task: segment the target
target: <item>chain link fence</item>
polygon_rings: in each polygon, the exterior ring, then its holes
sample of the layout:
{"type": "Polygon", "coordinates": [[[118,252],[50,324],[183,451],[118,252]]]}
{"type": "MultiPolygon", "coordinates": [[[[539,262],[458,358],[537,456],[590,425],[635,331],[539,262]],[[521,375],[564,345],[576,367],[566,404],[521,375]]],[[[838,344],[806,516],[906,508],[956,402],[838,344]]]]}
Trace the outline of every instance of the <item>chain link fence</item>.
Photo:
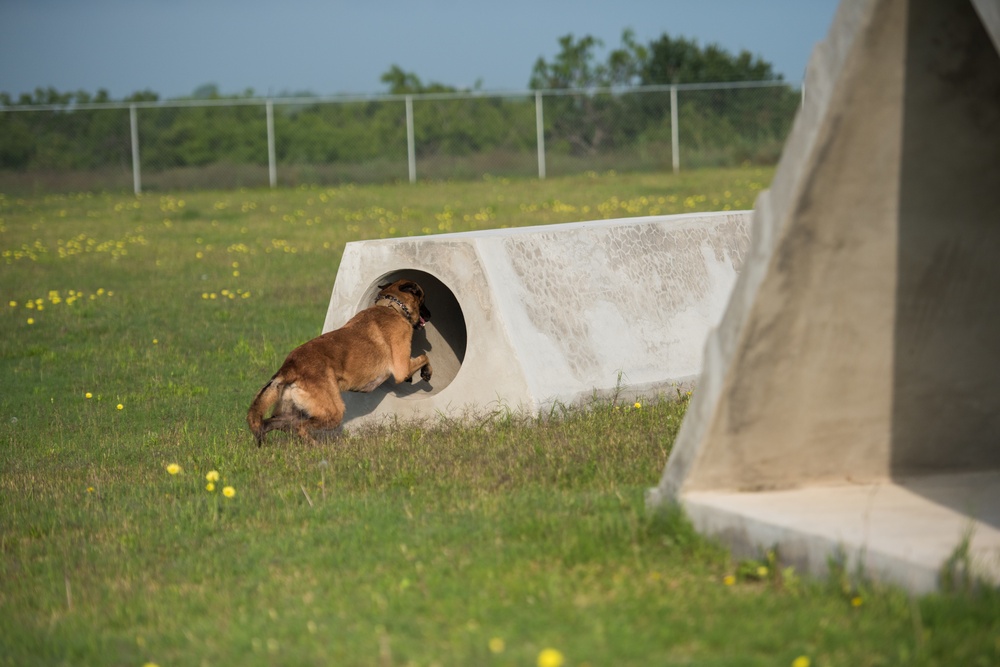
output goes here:
{"type": "Polygon", "coordinates": [[[595,171],[674,171],[694,168],[776,163],[801,98],[798,92],[781,82],[642,87],[624,90],[527,91],[520,93],[460,93],[366,97],[201,100],[78,105],[0,107],[0,192],[90,190],[161,190],[282,186],[502,177],[548,177],[595,171]]]}

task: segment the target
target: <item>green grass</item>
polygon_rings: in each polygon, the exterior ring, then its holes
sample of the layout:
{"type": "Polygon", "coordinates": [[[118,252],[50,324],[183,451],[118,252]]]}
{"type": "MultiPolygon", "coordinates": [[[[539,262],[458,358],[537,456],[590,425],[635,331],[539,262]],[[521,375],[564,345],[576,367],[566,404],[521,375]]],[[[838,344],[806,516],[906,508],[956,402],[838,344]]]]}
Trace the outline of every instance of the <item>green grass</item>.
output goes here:
{"type": "Polygon", "coordinates": [[[681,515],[648,513],[642,493],[658,481],[685,408],[686,396],[636,396],[625,389],[617,402],[561,409],[543,419],[497,409],[470,423],[400,424],[355,432],[319,447],[306,447],[278,433],[257,450],[243,421],[248,401],[292,347],[319,332],[345,241],[609,217],[749,207],[771,172],[732,170],[669,175],[598,175],[568,179],[459,183],[156,195],[82,194],[0,198],[0,503],[0,664],[5,665],[411,665],[533,665],[544,647],[559,649],[568,665],[787,665],[804,655],[815,665],[994,665],[1000,662],[1000,598],[994,590],[911,598],[900,591],[833,577],[828,581],[805,580],[769,561],[739,563],[694,533],[681,515]],[[206,490],[205,475],[215,469],[223,476],[213,493],[206,490]]]}

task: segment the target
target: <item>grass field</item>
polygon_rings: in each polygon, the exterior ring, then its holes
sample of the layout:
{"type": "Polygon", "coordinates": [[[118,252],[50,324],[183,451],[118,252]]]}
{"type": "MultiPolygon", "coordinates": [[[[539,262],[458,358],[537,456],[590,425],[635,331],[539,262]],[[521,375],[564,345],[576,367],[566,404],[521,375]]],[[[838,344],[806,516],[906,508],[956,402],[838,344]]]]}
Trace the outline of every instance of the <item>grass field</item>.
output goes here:
{"type": "Polygon", "coordinates": [[[319,447],[306,447],[278,433],[257,450],[243,420],[249,400],[293,346],[319,333],[344,243],[356,239],[688,211],[749,208],[770,171],[730,170],[668,175],[597,175],[541,182],[492,179],[459,183],[134,196],[122,194],[0,195],[0,586],[0,665],[676,665],[1000,665],[1000,596],[994,591],[963,591],[917,598],[838,575],[826,581],[804,580],[763,553],[759,562],[734,562],[725,551],[695,535],[681,515],[648,513],[642,493],[657,483],[685,408],[687,396],[635,396],[625,387],[617,401],[567,409],[546,420],[496,409],[467,424],[400,424],[352,433],[319,447]]]}

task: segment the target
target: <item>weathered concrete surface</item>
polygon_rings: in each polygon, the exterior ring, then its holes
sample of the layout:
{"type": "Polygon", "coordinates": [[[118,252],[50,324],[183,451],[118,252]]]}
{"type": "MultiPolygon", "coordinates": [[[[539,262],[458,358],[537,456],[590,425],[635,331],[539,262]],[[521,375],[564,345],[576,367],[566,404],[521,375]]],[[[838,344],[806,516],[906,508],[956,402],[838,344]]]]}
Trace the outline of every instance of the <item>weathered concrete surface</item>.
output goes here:
{"type": "Polygon", "coordinates": [[[424,286],[433,319],[414,344],[429,354],[434,371],[432,382],[403,386],[385,385],[370,394],[345,394],[347,427],[372,419],[454,416],[501,407],[536,412],[559,402],[570,404],[614,391],[620,382],[631,393],[663,392],[694,379],[700,371],[703,339],[718,322],[749,243],[749,212],[648,217],[348,243],[334,285],[324,331],[339,327],[361,308],[370,305],[378,284],[401,277],[412,277],[424,286]]]}
{"type": "MultiPolygon", "coordinates": [[[[994,0],[844,0],[828,36],[811,57],[805,98],[770,190],[759,197],[755,211],[751,249],[722,322],[707,342],[705,369],[660,484],[649,496],[652,503],[676,499],[690,507],[702,529],[725,535],[702,493],[738,493],[725,513],[769,499],[783,504],[788,497],[745,492],[827,488],[826,505],[843,513],[816,515],[811,532],[836,542],[838,521],[866,521],[845,495],[844,483],[890,486],[895,478],[1000,469],[1000,104],[1000,57],[997,49],[1000,13],[994,0]]],[[[937,572],[939,551],[917,548],[931,537],[918,518],[896,536],[930,559],[920,563],[927,573],[937,572]]],[[[750,541],[768,548],[779,514],[769,513],[744,532],[750,541]]],[[[993,484],[985,496],[1000,507],[1000,494],[993,484]]],[[[968,495],[979,497],[977,478],[969,478],[968,495]]],[[[976,533],[989,534],[989,524],[975,523],[976,533]]],[[[914,517],[925,513],[925,504],[913,503],[914,517]]]]}

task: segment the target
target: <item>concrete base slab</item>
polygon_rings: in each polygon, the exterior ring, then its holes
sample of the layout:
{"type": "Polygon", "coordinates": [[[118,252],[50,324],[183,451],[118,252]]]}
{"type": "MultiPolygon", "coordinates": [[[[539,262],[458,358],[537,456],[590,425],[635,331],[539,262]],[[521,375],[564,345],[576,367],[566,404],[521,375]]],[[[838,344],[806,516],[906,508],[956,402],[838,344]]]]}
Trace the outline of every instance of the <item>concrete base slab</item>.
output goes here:
{"type": "Polygon", "coordinates": [[[758,557],[767,549],[776,548],[782,562],[793,564],[799,572],[826,573],[831,556],[841,560],[850,575],[860,573],[871,580],[892,583],[922,594],[936,589],[941,570],[965,539],[969,539],[968,565],[971,576],[1000,585],[1000,506],[994,500],[1000,496],[1000,471],[930,476],[882,483],[812,487],[790,490],[750,493],[707,491],[686,493],[682,504],[698,531],[725,541],[739,557],[758,557]]]}

